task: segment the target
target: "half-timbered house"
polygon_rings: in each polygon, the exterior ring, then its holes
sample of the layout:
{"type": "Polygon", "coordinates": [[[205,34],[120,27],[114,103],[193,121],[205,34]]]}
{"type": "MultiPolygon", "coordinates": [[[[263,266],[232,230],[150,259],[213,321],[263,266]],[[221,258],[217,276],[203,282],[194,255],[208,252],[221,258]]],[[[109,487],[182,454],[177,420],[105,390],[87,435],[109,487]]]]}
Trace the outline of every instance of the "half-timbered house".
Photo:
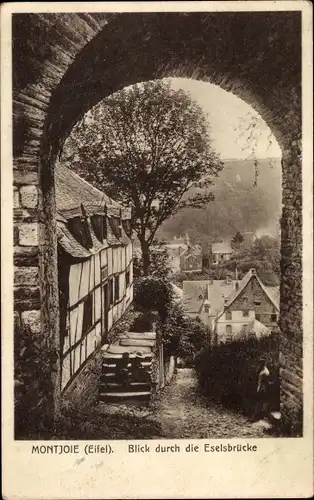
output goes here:
{"type": "Polygon", "coordinates": [[[108,342],[111,328],[123,314],[133,300],[132,234],[130,209],[124,208],[63,165],[58,165],[56,169],[56,194],[57,218],[59,294],[60,302],[60,340],[62,363],[62,374],[61,379],[62,389],[67,387],[98,346],[108,342]]]}
{"type": "Polygon", "coordinates": [[[279,288],[265,286],[258,276],[255,269],[250,269],[240,282],[228,278],[224,280],[183,281],[183,305],[186,312],[190,317],[198,318],[209,327],[213,335],[214,340],[218,343],[234,339],[239,336],[254,333],[258,336],[266,335],[277,328],[279,309],[279,288]]]}

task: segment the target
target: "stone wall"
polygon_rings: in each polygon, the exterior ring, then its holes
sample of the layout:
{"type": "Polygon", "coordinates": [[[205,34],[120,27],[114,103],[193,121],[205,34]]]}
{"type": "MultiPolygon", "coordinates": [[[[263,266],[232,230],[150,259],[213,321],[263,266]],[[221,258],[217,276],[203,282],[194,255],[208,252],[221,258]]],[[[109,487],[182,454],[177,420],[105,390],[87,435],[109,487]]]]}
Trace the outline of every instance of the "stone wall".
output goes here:
{"type": "Polygon", "coordinates": [[[291,147],[284,150],[282,155],[283,177],[283,208],[281,224],[281,272],[280,295],[280,318],[281,340],[280,345],[281,355],[280,359],[281,365],[281,408],[284,421],[292,434],[300,433],[302,429],[303,395],[303,331],[302,324],[303,302],[302,279],[302,250],[303,246],[302,233],[302,178],[301,141],[291,139],[291,147]]]}
{"type": "MultiPolygon", "coordinates": [[[[293,348],[294,343],[302,345],[302,221],[300,137],[301,131],[301,12],[139,14],[124,14],[22,14],[13,16],[13,98],[14,206],[14,258],[15,272],[14,295],[16,317],[26,322],[35,330],[40,328],[46,337],[47,347],[59,351],[57,268],[57,253],[54,186],[54,164],[66,137],[77,120],[99,100],[126,86],[145,80],[167,77],[185,77],[208,81],[232,92],[254,107],[271,128],[281,146],[283,154],[283,193],[281,285],[281,328],[283,336],[293,348]]],[[[56,412],[60,396],[58,363],[54,371],[56,412]]],[[[283,382],[283,412],[290,393],[283,382]]],[[[294,370],[293,362],[289,369],[281,373],[286,380],[288,370],[294,370]]]]}
{"type": "Polygon", "coordinates": [[[99,350],[90,356],[86,363],[80,371],[75,377],[73,381],[63,393],[62,398],[63,400],[68,401],[81,408],[92,407],[98,400],[99,382],[102,366],[102,360],[101,351],[99,350]]]}

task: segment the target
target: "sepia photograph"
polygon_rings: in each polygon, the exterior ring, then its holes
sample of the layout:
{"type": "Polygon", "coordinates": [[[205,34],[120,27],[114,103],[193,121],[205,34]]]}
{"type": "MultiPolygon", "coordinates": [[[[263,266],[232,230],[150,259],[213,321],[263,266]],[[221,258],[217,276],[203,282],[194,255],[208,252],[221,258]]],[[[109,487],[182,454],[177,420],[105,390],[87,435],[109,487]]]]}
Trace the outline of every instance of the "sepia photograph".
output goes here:
{"type": "Polygon", "coordinates": [[[221,450],[233,443],[257,439],[304,438],[304,352],[312,348],[312,323],[305,328],[304,319],[311,301],[305,300],[304,277],[312,268],[305,261],[304,207],[305,169],[313,170],[311,164],[304,165],[305,143],[302,54],[303,1],[287,8],[267,9],[268,2],[259,2],[264,8],[233,8],[205,9],[168,8],[154,10],[150,2],[139,2],[132,8],[90,9],[87,3],[71,11],[50,7],[17,9],[10,17],[12,107],[8,109],[12,123],[12,218],[13,270],[12,350],[14,382],[12,412],[14,441],[33,443],[32,453],[47,454],[56,440],[74,447],[79,441],[108,442],[132,440],[128,453],[142,453],[162,439],[158,452],[178,452],[181,440],[221,440],[221,450]]]}
{"type": "Polygon", "coordinates": [[[14,232],[15,298],[15,439],[88,439],[258,437],[276,434],[302,436],[302,312],[301,129],[301,12],[224,13],[16,14],[12,17],[13,68],[14,232]]]}

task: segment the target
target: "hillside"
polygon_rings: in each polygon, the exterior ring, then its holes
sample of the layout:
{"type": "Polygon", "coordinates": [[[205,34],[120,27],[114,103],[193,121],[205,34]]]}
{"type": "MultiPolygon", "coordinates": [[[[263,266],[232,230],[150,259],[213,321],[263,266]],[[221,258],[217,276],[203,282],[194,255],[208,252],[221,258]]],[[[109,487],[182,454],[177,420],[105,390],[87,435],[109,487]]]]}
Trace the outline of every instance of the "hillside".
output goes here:
{"type": "Polygon", "coordinates": [[[203,247],[207,247],[210,242],[222,239],[229,239],[238,231],[255,231],[258,235],[262,233],[268,233],[274,236],[278,236],[279,221],[281,214],[281,172],[280,159],[263,159],[258,161],[258,167],[257,186],[254,185],[255,169],[253,160],[226,160],[224,168],[212,188],[216,199],[201,210],[187,208],[182,210],[165,222],[158,234],[158,238],[166,239],[188,232],[192,241],[201,243],[203,247]]]}

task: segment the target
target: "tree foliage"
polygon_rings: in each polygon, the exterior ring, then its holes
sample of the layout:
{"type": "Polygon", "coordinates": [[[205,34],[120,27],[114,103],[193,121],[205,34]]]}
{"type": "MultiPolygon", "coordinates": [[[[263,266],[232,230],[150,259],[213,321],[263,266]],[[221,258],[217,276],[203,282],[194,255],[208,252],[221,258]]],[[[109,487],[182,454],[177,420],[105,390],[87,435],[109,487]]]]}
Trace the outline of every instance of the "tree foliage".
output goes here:
{"type": "Polygon", "coordinates": [[[223,166],[212,148],[208,123],[201,107],[182,90],[173,90],[167,81],[148,81],[119,91],[95,106],[74,128],[63,149],[62,160],[88,181],[118,201],[132,207],[132,224],[142,246],[144,273],[148,274],[149,258],[149,249],[161,224],[183,206],[201,207],[213,199],[213,195],[207,190],[223,166]],[[203,190],[182,201],[182,197],[192,186],[203,190]]]}
{"type": "Polygon", "coordinates": [[[19,324],[15,326],[14,337],[14,407],[15,421],[14,426],[16,439],[43,439],[46,437],[50,438],[53,431],[53,403],[52,399],[53,387],[52,374],[54,373],[57,356],[55,349],[49,347],[46,343],[44,344],[42,336],[33,334],[28,326],[22,326],[19,324]]]}
{"type": "Polygon", "coordinates": [[[211,275],[211,279],[225,279],[226,275],[231,272],[235,272],[236,267],[237,268],[239,280],[252,268],[255,268],[259,276],[265,285],[273,286],[278,285],[280,273],[280,243],[277,239],[270,236],[263,236],[256,239],[251,248],[242,248],[232,256],[230,260],[216,266],[214,270],[208,271],[211,275]]]}
{"type": "Polygon", "coordinates": [[[155,277],[149,276],[137,279],[134,288],[134,307],[143,312],[157,311],[163,322],[173,302],[173,289],[170,282],[168,280],[154,276],[155,277]]]}
{"type": "Polygon", "coordinates": [[[244,241],[244,237],[238,230],[231,240],[231,247],[235,250],[239,250],[241,247],[241,245],[244,241]]]}
{"type": "Polygon", "coordinates": [[[180,357],[187,364],[192,364],[195,354],[204,347],[208,345],[210,340],[210,336],[209,331],[205,325],[200,321],[186,315],[181,304],[174,303],[168,312],[166,319],[162,325],[162,336],[166,353],[180,357]]]}
{"type": "MultiPolygon", "coordinates": [[[[168,254],[167,249],[164,244],[157,241],[150,247],[150,260],[149,264],[148,273],[150,276],[154,276],[162,278],[168,278],[171,273],[171,269],[169,263],[169,258],[168,254]]],[[[142,277],[144,273],[143,270],[143,257],[141,252],[134,252],[133,257],[133,273],[135,278],[142,277]]]]}

